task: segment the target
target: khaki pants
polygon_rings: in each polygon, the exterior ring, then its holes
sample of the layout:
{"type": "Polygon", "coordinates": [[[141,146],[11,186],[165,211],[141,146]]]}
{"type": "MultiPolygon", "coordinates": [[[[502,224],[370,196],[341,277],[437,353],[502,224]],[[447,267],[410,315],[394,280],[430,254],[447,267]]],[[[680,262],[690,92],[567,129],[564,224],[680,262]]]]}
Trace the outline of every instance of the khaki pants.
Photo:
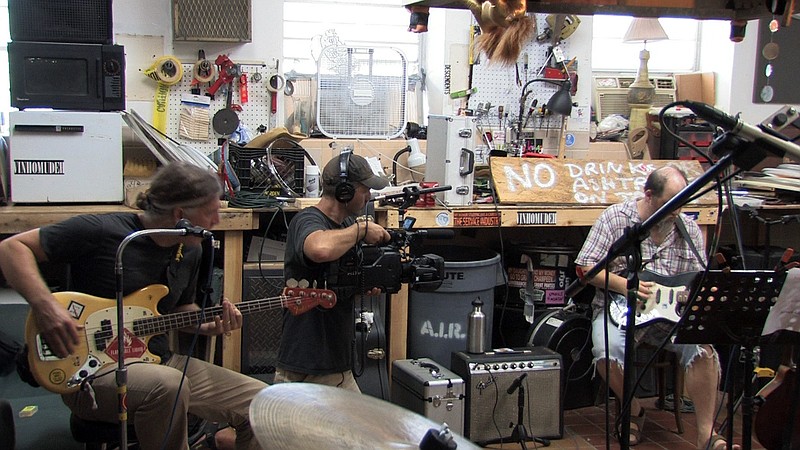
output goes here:
{"type": "MultiPolygon", "coordinates": [[[[263,382],[239,373],[190,357],[185,377],[178,396],[182,372],[188,357],[174,354],[166,365],[146,364],[132,364],[128,366],[127,399],[129,423],[134,423],[138,442],[143,450],[172,449],[188,449],[187,422],[187,412],[213,422],[227,422],[236,429],[236,449],[260,450],[249,423],[249,407],[251,399],[268,385],[263,382]],[[173,418],[172,413],[177,397],[177,404],[173,418]]],[[[117,389],[113,368],[110,374],[94,380],[92,384],[97,408],[93,408],[92,394],[86,390],[62,396],[64,403],[78,416],[86,420],[118,422],[117,389]]]]}
{"type": "Polygon", "coordinates": [[[339,373],[320,375],[313,375],[279,369],[276,369],[274,383],[293,382],[303,382],[319,384],[342,388],[358,393],[361,393],[352,373],[352,371],[347,371],[339,373]]]}

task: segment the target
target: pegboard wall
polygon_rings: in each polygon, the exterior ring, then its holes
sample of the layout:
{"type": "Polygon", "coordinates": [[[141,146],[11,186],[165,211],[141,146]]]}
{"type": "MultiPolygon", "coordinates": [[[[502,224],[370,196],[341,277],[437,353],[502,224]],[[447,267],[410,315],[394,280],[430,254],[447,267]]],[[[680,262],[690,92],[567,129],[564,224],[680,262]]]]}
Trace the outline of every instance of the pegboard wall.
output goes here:
{"type": "MultiPolygon", "coordinates": [[[[548,54],[552,44],[550,38],[538,43],[535,36],[522,49],[516,66],[504,66],[490,63],[482,53],[472,69],[472,87],[477,87],[478,91],[470,96],[468,104],[469,109],[477,110],[479,104],[491,103],[492,109],[484,120],[484,125],[493,126],[500,126],[500,119],[497,113],[497,107],[502,105],[508,116],[504,120],[515,121],[518,114],[519,104],[522,88],[527,81],[543,77],[543,68],[548,62],[548,54]],[[524,67],[524,56],[527,52],[528,58],[527,72],[524,67]],[[516,79],[519,72],[519,83],[516,79]]],[[[555,93],[559,86],[543,82],[536,82],[529,86],[528,105],[536,97],[540,106],[548,101],[551,95],[555,93]]],[[[548,26],[546,22],[547,14],[529,14],[529,17],[534,17],[536,21],[536,34],[542,34],[548,26]]],[[[571,52],[569,39],[565,39],[558,45],[563,52],[565,64],[575,56],[571,52]]],[[[569,71],[575,71],[574,65],[569,71]]]]}
{"type": "MultiPolygon", "coordinates": [[[[233,91],[231,103],[241,106],[242,110],[237,112],[240,122],[240,127],[246,127],[251,134],[251,138],[258,134],[257,129],[261,124],[273,129],[275,120],[271,113],[271,94],[267,88],[270,76],[275,74],[274,70],[264,64],[244,64],[239,64],[240,72],[247,75],[248,103],[241,104],[240,88],[238,78],[233,84],[233,91]],[[260,76],[260,81],[253,81],[253,76],[257,72],[260,76]]],[[[202,141],[185,139],[179,136],[179,129],[181,106],[181,95],[191,93],[194,64],[182,64],[183,70],[183,76],[180,82],[170,87],[168,98],[168,109],[166,134],[182,144],[186,144],[208,155],[216,151],[219,147],[217,141],[219,137],[211,127],[211,121],[215,113],[226,106],[227,88],[226,84],[219,88],[211,102],[209,110],[209,121],[208,140],[202,141]]],[[[205,95],[212,83],[202,83],[198,85],[201,95],[205,95]]],[[[281,97],[285,94],[282,89],[275,94],[281,97]]]]}

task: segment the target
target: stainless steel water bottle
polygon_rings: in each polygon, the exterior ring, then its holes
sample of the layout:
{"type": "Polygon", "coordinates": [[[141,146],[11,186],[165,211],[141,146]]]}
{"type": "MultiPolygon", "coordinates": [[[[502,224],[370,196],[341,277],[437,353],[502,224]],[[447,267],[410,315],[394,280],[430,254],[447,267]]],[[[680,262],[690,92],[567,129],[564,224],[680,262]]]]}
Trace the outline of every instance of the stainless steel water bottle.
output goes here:
{"type": "Polygon", "coordinates": [[[467,353],[480,354],[485,352],[486,318],[485,314],[482,311],[483,302],[479,298],[477,298],[472,302],[473,310],[468,316],[467,333],[467,353]]]}

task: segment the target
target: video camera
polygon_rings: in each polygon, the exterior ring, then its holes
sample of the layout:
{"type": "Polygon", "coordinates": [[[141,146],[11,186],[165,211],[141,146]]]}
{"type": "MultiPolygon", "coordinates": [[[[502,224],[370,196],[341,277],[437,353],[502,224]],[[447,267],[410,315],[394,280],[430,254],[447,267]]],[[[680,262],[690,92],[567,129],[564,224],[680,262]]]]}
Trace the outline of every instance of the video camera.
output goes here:
{"type": "Polygon", "coordinates": [[[364,245],[350,257],[334,263],[328,281],[333,287],[340,288],[354,287],[362,293],[374,288],[380,288],[384,294],[392,294],[400,291],[402,283],[408,283],[411,288],[418,291],[433,291],[441,286],[444,273],[444,258],[434,254],[419,255],[423,238],[438,239],[448,239],[454,236],[453,230],[424,230],[412,231],[414,219],[409,217],[404,220],[402,230],[387,230],[392,238],[385,246],[364,245]]]}

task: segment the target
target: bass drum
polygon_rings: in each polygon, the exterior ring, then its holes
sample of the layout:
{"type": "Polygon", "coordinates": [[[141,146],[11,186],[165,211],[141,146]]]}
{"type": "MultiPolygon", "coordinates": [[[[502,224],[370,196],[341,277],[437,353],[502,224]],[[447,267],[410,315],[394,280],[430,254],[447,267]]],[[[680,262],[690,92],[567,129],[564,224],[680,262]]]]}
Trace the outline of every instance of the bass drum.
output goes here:
{"type": "Polygon", "coordinates": [[[565,410],[569,410],[594,405],[598,384],[593,375],[590,310],[585,312],[569,312],[559,309],[551,309],[537,310],[528,335],[528,345],[546,347],[562,355],[563,378],[565,381],[563,405],[565,410]]]}

